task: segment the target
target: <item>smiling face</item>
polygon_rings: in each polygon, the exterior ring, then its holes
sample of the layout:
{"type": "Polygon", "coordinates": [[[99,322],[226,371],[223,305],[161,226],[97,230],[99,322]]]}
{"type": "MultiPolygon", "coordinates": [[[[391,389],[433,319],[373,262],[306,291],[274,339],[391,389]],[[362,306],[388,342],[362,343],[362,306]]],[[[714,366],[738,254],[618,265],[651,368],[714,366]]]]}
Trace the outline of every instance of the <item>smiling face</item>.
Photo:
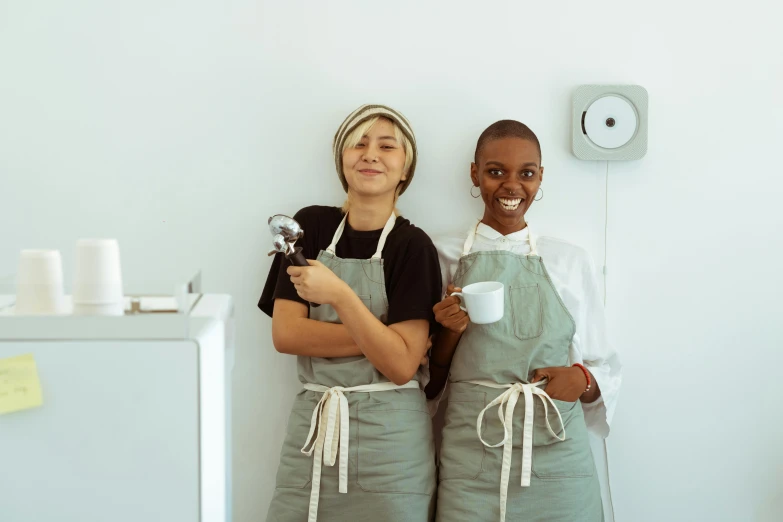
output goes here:
{"type": "Polygon", "coordinates": [[[540,164],[541,160],[537,145],[532,141],[516,137],[507,137],[490,140],[483,144],[476,158],[477,163],[471,163],[471,178],[474,185],[479,187],[485,206],[482,222],[505,235],[524,229],[527,225],[524,218],[525,214],[532,204],[542,182],[544,169],[540,164]]]}
{"type": "Polygon", "coordinates": [[[354,146],[348,146],[344,149],[342,158],[343,164],[343,172],[351,194],[360,197],[382,197],[387,196],[394,198],[396,190],[399,184],[406,179],[406,152],[404,144],[399,141],[399,132],[391,121],[381,117],[365,132],[354,146]]]}

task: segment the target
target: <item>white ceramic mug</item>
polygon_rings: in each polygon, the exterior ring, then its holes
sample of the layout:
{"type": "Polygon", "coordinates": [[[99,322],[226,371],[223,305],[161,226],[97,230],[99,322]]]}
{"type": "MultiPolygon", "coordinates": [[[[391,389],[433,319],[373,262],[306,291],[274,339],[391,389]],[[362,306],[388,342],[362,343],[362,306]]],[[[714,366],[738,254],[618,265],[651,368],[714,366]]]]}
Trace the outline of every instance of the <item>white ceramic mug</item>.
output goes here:
{"type": "Polygon", "coordinates": [[[504,316],[504,287],[503,283],[490,281],[470,284],[463,288],[461,292],[455,292],[450,295],[458,296],[463,304],[460,308],[467,312],[472,323],[477,324],[489,324],[499,321],[504,316]]]}
{"type": "Polygon", "coordinates": [[[14,313],[18,315],[46,315],[63,313],[64,307],[63,272],[60,252],[56,250],[24,250],[20,253],[19,262],[16,297],[14,313]]]}

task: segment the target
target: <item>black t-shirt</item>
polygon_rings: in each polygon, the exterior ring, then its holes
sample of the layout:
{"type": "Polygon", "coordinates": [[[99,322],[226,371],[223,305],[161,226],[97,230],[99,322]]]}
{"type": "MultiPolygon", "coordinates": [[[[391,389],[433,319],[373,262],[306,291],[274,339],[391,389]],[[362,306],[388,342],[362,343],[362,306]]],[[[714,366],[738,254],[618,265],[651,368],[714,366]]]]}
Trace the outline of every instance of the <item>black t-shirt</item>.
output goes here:
{"type": "MultiPolygon", "coordinates": [[[[424,231],[414,226],[406,219],[398,217],[382,251],[386,288],[389,305],[388,325],[408,320],[424,319],[434,324],[433,306],[441,299],[441,275],[437,252],[431,240],[424,231]]],[[[338,207],[312,206],[298,211],[294,217],[306,233],[296,244],[303,248],[303,253],[307,259],[316,259],[321,250],[327,250],[344,215],[338,207]]],[[[309,304],[299,297],[286,271],[289,264],[281,254],[276,254],[258,305],[261,310],[271,317],[275,299],[280,298],[309,304]]],[[[369,259],[375,254],[382,231],[356,231],[346,222],[345,229],[336,247],[336,257],[350,259],[369,259]]]]}

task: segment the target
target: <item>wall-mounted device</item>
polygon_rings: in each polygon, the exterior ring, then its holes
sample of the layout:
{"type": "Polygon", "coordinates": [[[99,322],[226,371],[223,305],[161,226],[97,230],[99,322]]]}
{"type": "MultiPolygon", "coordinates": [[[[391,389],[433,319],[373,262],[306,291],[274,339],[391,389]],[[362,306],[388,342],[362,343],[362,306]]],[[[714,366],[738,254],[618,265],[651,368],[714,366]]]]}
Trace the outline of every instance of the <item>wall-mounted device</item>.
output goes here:
{"type": "Polygon", "coordinates": [[[578,158],[588,160],[633,160],[642,158],[647,152],[648,120],[648,93],[643,87],[636,85],[584,85],[577,88],[573,96],[572,111],[572,150],[578,158]]]}

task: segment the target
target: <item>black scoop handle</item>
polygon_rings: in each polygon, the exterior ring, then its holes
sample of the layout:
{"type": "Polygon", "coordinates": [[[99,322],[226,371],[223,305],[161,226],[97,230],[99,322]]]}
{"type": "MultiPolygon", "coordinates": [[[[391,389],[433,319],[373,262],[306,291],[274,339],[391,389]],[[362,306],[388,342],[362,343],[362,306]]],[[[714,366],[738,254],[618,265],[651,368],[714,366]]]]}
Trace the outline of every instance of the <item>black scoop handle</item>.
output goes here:
{"type": "MultiPolygon", "coordinates": [[[[286,258],[290,261],[292,265],[297,266],[310,266],[305,257],[302,253],[302,247],[295,247],[293,254],[286,254],[286,258]]],[[[321,305],[317,303],[310,303],[312,307],[317,307],[321,305]]]]}

